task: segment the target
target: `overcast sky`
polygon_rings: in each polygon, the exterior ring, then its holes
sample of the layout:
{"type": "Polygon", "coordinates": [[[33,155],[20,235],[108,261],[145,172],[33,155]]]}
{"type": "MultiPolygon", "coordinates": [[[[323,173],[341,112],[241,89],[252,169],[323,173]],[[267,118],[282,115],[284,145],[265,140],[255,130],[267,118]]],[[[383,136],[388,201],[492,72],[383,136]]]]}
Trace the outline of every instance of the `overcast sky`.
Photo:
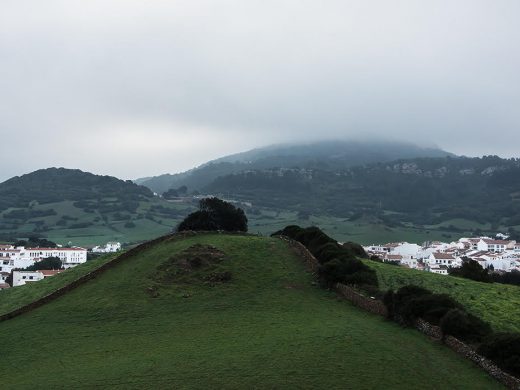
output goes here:
{"type": "Polygon", "coordinates": [[[223,155],[273,143],[324,138],[383,137],[437,145],[455,153],[470,155],[494,154],[520,157],[520,0],[379,0],[340,1],[230,0],[0,0],[0,180],[44,167],[62,166],[128,178],[181,171],[223,155]]]}

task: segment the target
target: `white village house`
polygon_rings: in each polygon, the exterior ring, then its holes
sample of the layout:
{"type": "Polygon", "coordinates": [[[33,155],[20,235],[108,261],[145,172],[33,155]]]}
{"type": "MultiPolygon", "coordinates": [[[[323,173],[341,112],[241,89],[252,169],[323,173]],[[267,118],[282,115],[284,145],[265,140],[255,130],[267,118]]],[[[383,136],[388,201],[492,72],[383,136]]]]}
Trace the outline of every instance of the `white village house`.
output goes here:
{"type": "Polygon", "coordinates": [[[53,276],[63,271],[61,270],[39,270],[35,271],[13,271],[13,287],[24,285],[27,283],[35,282],[51,276],[53,276]]]}
{"type": "Polygon", "coordinates": [[[109,242],[104,246],[95,246],[92,250],[93,253],[113,253],[117,252],[121,250],[121,243],[119,242],[109,242]]]}

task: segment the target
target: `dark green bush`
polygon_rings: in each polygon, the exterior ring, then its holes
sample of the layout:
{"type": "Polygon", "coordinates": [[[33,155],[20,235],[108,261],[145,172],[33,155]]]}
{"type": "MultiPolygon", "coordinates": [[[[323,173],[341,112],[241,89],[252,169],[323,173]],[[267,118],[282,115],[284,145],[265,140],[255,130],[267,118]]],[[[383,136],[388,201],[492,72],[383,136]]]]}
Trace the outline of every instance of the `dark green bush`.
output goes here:
{"type": "Polygon", "coordinates": [[[364,258],[368,258],[368,255],[360,244],[352,242],[351,243],[350,241],[343,244],[343,248],[349,251],[354,255],[358,257],[364,258]]]}
{"type": "Polygon", "coordinates": [[[462,307],[449,296],[445,294],[429,294],[427,295],[423,295],[410,299],[403,307],[402,315],[406,315],[408,320],[414,320],[412,319],[422,318],[428,322],[439,326],[440,321],[450,309],[458,308],[462,307]]]}
{"type": "Polygon", "coordinates": [[[493,278],[489,273],[487,269],[483,269],[481,265],[476,261],[468,258],[464,258],[463,261],[462,266],[458,268],[452,268],[448,271],[450,275],[465,278],[472,280],[477,281],[488,283],[493,283],[493,278]]]}
{"type": "MultiPolygon", "coordinates": [[[[346,275],[344,279],[344,283],[360,286],[377,286],[378,282],[376,273],[371,270],[362,269],[351,274],[346,275]]],[[[374,291],[371,288],[370,291],[374,291]]]]}
{"type": "Polygon", "coordinates": [[[401,288],[395,293],[389,291],[384,297],[384,302],[391,316],[395,316],[401,320],[407,325],[412,325],[419,317],[433,324],[439,324],[443,316],[451,309],[456,308],[460,308],[460,305],[450,297],[444,294],[432,294],[429,290],[413,285],[409,285],[401,288]]]}
{"type": "Polygon", "coordinates": [[[496,334],[487,338],[483,344],[479,348],[477,352],[482,355],[490,359],[497,364],[500,368],[517,377],[520,377],[520,334],[515,333],[513,334],[496,334]]]}
{"type": "Polygon", "coordinates": [[[491,328],[489,324],[471,314],[459,309],[450,309],[444,316],[440,322],[440,324],[443,334],[450,335],[467,342],[480,342],[491,333],[491,328]]]}

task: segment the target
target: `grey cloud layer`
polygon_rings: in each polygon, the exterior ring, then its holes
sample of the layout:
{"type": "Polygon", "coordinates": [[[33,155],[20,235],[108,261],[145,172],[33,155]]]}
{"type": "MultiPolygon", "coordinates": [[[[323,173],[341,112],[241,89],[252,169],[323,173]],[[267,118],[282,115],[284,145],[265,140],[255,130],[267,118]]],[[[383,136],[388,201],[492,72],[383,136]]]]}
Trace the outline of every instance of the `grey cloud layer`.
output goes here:
{"type": "Polygon", "coordinates": [[[436,143],[452,151],[467,154],[517,154],[514,140],[520,123],[520,28],[515,20],[520,10],[517,0],[400,1],[198,1],[76,0],[22,1],[4,0],[0,5],[0,136],[16,144],[23,144],[24,158],[15,147],[0,154],[1,178],[50,165],[61,165],[129,177],[184,169],[222,154],[273,142],[326,137],[388,137],[424,143],[436,143]]]}

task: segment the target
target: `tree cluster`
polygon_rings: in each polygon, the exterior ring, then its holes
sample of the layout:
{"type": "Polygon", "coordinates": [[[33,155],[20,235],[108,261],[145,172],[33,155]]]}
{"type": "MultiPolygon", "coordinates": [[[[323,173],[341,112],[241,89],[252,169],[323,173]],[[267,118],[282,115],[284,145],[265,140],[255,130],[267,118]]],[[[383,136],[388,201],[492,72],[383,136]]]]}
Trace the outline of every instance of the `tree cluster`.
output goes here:
{"type": "Polygon", "coordinates": [[[185,218],[178,226],[177,231],[228,231],[247,232],[248,228],[248,221],[244,211],[240,208],[236,207],[230,203],[214,197],[202,199],[199,204],[199,210],[192,213],[185,218]]]}
{"type": "Polygon", "coordinates": [[[53,270],[62,269],[63,265],[61,260],[57,257],[50,257],[43,259],[34,263],[34,264],[23,269],[25,271],[49,270],[53,270]]]}

